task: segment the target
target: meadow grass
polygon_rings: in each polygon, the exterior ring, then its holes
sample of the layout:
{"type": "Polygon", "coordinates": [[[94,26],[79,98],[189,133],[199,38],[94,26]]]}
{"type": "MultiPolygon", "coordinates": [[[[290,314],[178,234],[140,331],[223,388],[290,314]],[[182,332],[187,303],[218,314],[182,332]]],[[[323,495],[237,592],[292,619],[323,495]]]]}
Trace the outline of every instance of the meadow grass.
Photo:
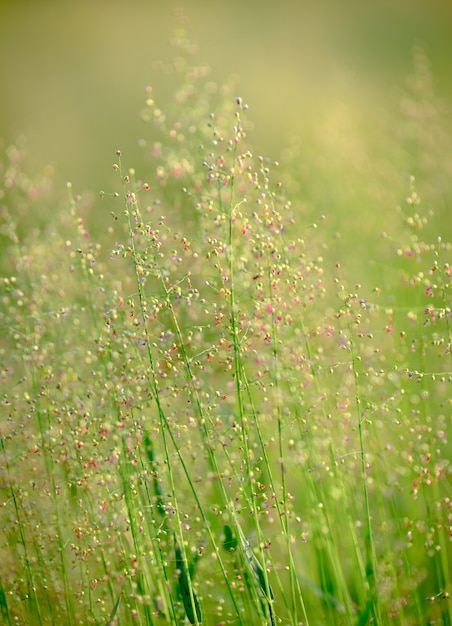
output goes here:
{"type": "MultiPolygon", "coordinates": [[[[24,173],[20,148],[8,147],[2,156],[2,302],[0,313],[2,359],[0,613],[4,624],[222,624],[387,624],[451,624],[450,520],[451,320],[451,249],[432,206],[439,196],[421,200],[414,176],[393,193],[401,200],[383,234],[361,228],[371,255],[378,249],[377,284],[370,270],[356,272],[334,247],[335,237],[323,215],[314,221],[304,212],[302,190],[292,198],[285,188],[297,188],[296,156],[281,165],[254,154],[247,142],[248,108],[230,84],[216,86],[206,66],[190,64],[190,43],[181,35],[172,71],[179,83],[172,105],[161,111],[149,87],[143,117],[151,126],[151,140],[142,142],[150,165],[139,176],[118,149],[113,167],[117,185],[90,204],[68,187],[67,207],[52,205],[51,171],[35,180],[24,173]]],[[[409,133],[430,156],[435,152],[416,125],[435,99],[425,86],[423,92],[412,94],[409,133]]],[[[425,79],[423,61],[418,59],[418,77],[425,79]]]]}

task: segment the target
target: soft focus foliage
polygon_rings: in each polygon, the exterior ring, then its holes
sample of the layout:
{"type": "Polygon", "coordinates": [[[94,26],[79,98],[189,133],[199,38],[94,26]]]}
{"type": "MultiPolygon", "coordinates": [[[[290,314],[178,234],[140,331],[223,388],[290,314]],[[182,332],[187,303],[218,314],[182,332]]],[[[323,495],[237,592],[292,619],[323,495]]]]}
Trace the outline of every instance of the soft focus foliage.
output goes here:
{"type": "Polygon", "coordinates": [[[148,129],[142,138],[144,171],[135,171],[118,149],[113,167],[116,183],[96,200],[75,196],[69,183],[67,207],[55,203],[50,168],[34,179],[25,172],[21,146],[4,147],[1,164],[2,274],[0,319],[2,367],[1,477],[0,610],[5,624],[220,624],[450,624],[450,532],[451,313],[451,246],[443,218],[451,193],[442,156],[450,131],[450,111],[434,97],[425,53],[415,50],[413,72],[399,99],[399,118],[377,120],[387,146],[395,149],[376,165],[363,154],[359,136],[349,134],[346,113],[338,111],[329,140],[355,181],[375,205],[374,217],[358,203],[350,207],[351,233],[341,245],[341,224],[335,223],[335,208],[343,215],[340,176],[321,200],[322,163],[306,162],[298,169],[304,150],[294,137],[281,164],[253,153],[248,106],[235,92],[234,80],[218,85],[207,66],[193,61],[193,49],[183,30],[177,31],[173,64],[162,68],[175,79],[174,97],[165,109],[149,86],[142,115],[148,129]],[[415,157],[421,182],[404,175],[415,157]],[[382,224],[380,217],[393,198],[389,220],[382,224]]]}

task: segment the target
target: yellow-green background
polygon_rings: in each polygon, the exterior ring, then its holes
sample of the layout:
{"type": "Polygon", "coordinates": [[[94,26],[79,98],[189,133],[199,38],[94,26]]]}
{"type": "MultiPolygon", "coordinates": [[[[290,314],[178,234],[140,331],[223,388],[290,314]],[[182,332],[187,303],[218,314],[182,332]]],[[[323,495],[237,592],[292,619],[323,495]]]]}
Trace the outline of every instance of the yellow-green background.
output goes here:
{"type": "Polygon", "coordinates": [[[199,58],[209,63],[218,82],[231,74],[240,75],[239,94],[249,103],[255,127],[252,143],[261,151],[277,159],[294,130],[304,136],[334,132],[335,111],[344,106],[350,119],[350,133],[365,127],[372,142],[372,120],[376,105],[385,109],[391,96],[412,69],[411,49],[418,40],[425,43],[439,97],[452,99],[452,3],[440,0],[376,2],[282,0],[278,2],[247,0],[174,2],[135,0],[124,1],[4,0],[0,3],[0,78],[2,97],[0,103],[0,134],[8,143],[25,133],[31,153],[37,161],[55,163],[60,181],[72,180],[78,189],[100,189],[109,178],[113,152],[120,146],[132,160],[140,155],[136,144],[143,131],[139,116],[147,84],[153,85],[156,99],[163,104],[168,94],[164,78],[153,69],[153,61],[171,57],[167,42],[176,24],[171,11],[181,6],[189,19],[187,31],[200,48],[199,58]]]}
{"type": "MultiPolygon", "coordinates": [[[[449,207],[452,194],[452,3],[443,0],[375,2],[353,1],[197,1],[177,3],[139,0],[121,1],[15,1],[0,3],[0,80],[3,88],[0,104],[0,135],[6,145],[24,136],[30,158],[28,167],[37,171],[50,162],[56,171],[56,198],[64,199],[66,181],[71,181],[76,194],[116,191],[112,167],[118,147],[123,151],[125,166],[135,167],[139,176],[154,184],[154,171],[139,142],[143,137],[151,145],[153,129],[141,120],[147,86],[152,85],[155,102],[163,110],[171,102],[176,80],[156,68],[156,61],[169,61],[178,53],[168,45],[173,31],[181,26],[180,13],[186,15],[183,26],[199,50],[193,62],[208,62],[212,80],[219,84],[232,75],[238,76],[237,93],[251,106],[247,115],[253,126],[247,138],[254,152],[281,161],[281,172],[302,228],[324,214],[325,257],[330,267],[338,261],[350,264],[350,280],[368,283],[369,288],[384,281],[393,250],[381,245],[380,232],[394,232],[399,226],[395,209],[409,193],[409,176],[416,176],[416,189],[424,201],[423,210],[435,212],[429,237],[450,237],[452,229],[449,207]],[[426,82],[413,90],[416,70],[415,56],[424,55],[427,69],[426,82]]],[[[105,210],[90,211],[88,219],[107,229],[105,210]]]]}

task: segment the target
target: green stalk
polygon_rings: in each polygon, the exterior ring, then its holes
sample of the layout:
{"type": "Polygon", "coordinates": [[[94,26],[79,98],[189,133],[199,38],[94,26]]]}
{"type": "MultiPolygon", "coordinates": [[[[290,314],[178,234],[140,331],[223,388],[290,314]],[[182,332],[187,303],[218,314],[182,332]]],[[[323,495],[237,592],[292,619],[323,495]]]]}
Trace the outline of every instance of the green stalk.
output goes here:
{"type": "MultiPolygon", "coordinates": [[[[366,519],[365,545],[366,553],[366,577],[369,587],[369,595],[367,605],[378,625],[381,623],[381,618],[376,581],[376,557],[372,529],[372,520],[370,508],[370,501],[366,476],[366,466],[363,433],[363,419],[361,405],[361,395],[359,377],[360,375],[358,365],[360,360],[355,348],[353,337],[353,332],[350,319],[349,320],[349,332],[351,356],[351,364],[354,377],[355,402],[356,406],[361,462],[361,469],[366,519]]],[[[366,608],[362,616],[368,612],[366,608]]]]}
{"type": "Polygon", "coordinates": [[[5,624],[12,625],[12,619],[9,611],[8,604],[2,580],[0,578],[0,614],[5,621],[5,624]]]}
{"type": "MultiPolygon", "coordinates": [[[[256,500],[253,496],[253,490],[251,477],[250,456],[248,441],[248,427],[245,415],[244,401],[242,389],[246,387],[243,365],[240,354],[240,346],[238,334],[237,311],[235,299],[235,279],[234,274],[235,266],[233,230],[235,203],[234,197],[235,185],[235,175],[232,174],[229,187],[230,196],[229,200],[228,217],[228,280],[231,333],[233,344],[234,372],[239,421],[241,426],[242,439],[244,450],[245,464],[248,480],[248,499],[252,506],[253,514],[258,535],[262,561],[265,565],[265,557],[262,546],[260,527],[256,500]]],[[[267,621],[273,624],[273,612],[272,605],[273,599],[266,566],[260,568],[261,582],[265,588],[264,593],[266,600],[263,605],[267,621]]],[[[237,145],[235,141],[233,150],[232,161],[235,166],[237,145]]],[[[239,536],[243,534],[236,520],[236,526],[239,536]]],[[[222,201],[221,186],[220,189],[220,204],[222,201]]],[[[239,116],[237,115],[238,122],[240,122],[239,116]]]]}
{"type": "MultiPolygon", "coordinates": [[[[135,244],[134,231],[131,218],[131,213],[127,206],[128,195],[125,186],[124,178],[122,176],[121,160],[119,157],[119,172],[124,185],[124,197],[126,205],[125,213],[127,217],[131,249],[134,261],[134,265],[144,331],[147,349],[147,355],[150,366],[150,375],[148,379],[157,409],[161,426],[161,432],[171,489],[177,521],[178,532],[181,539],[180,546],[184,563],[187,569],[187,574],[189,578],[187,557],[185,552],[179,508],[177,504],[176,493],[166,433],[167,431],[195,500],[202,520],[206,529],[213,547],[218,557],[218,561],[238,619],[242,623],[239,610],[222,560],[219,556],[219,548],[216,543],[214,536],[198,494],[192,480],[174,433],[163,409],[158,391],[158,386],[153,357],[146,313],[146,301],[137,266],[138,255],[135,244]]],[[[197,610],[192,591],[190,597],[191,606],[195,619],[195,624],[198,625],[197,610]]],[[[139,212],[139,205],[135,198],[132,209],[139,212]]],[[[192,589],[192,583],[190,579],[190,589],[192,589]]]]}
{"type": "MultiPolygon", "coordinates": [[[[330,552],[329,556],[332,563],[336,564],[335,571],[338,584],[346,610],[347,615],[350,622],[354,619],[355,613],[347,586],[342,559],[337,549],[339,539],[335,523],[331,519],[329,513],[324,508],[323,512],[329,529],[331,537],[337,537],[336,542],[328,542],[330,552]]],[[[347,527],[348,534],[351,539],[361,579],[360,583],[365,580],[365,568],[362,557],[352,513],[350,508],[349,499],[344,492],[344,517],[347,521],[347,527]]],[[[319,374],[315,365],[310,341],[304,326],[303,321],[301,321],[301,328],[305,340],[306,354],[311,365],[310,367],[318,397],[322,396],[319,381],[319,374]]],[[[325,502],[325,492],[321,483],[310,480],[308,482],[311,488],[311,496],[312,500],[316,505],[320,502],[325,502]]],[[[340,478],[336,470],[335,453],[332,443],[330,441],[329,450],[332,464],[338,484],[340,483],[340,478]]],[[[324,419],[326,417],[325,410],[323,406],[322,410],[324,419]]],[[[359,583],[359,590],[363,586],[359,583]]]]}
{"type": "MultiPolygon", "coordinates": [[[[29,371],[35,406],[41,443],[41,451],[43,456],[46,476],[49,484],[57,537],[58,539],[58,548],[64,592],[64,602],[67,615],[72,615],[69,590],[70,588],[65,556],[65,552],[63,535],[59,509],[57,499],[57,492],[55,480],[55,466],[51,454],[51,442],[49,437],[51,428],[51,424],[49,414],[42,407],[40,399],[41,395],[37,380],[37,368],[35,362],[35,354],[32,346],[29,353],[29,363],[24,362],[24,369],[29,371]],[[47,414],[47,420],[44,419],[47,414]]],[[[29,325],[28,320],[24,312],[23,317],[24,328],[26,329],[26,336],[31,339],[33,332],[29,325]]],[[[33,287],[28,274],[23,267],[22,269],[30,294],[33,294],[33,287]]],[[[40,623],[40,614],[38,609],[38,618],[40,623]]]]}
{"type": "MultiPolygon", "coordinates": [[[[9,491],[13,505],[17,526],[19,532],[20,542],[23,548],[24,553],[22,557],[25,565],[25,573],[27,585],[27,604],[29,612],[29,616],[30,620],[36,618],[39,626],[43,624],[40,605],[36,592],[36,588],[34,574],[31,565],[31,559],[29,554],[25,528],[22,519],[21,509],[18,503],[15,491],[13,487],[9,462],[7,456],[3,435],[0,435],[0,445],[5,461],[6,474],[9,479],[9,491]]],[[[18,561],[20,558],[18,552],[16,551],[18,561]]]]}
{"type": "MultiPolygon", "coordinates": [[[[278,449],[281,466],[281,482],[284,507],[287,508],[287,496],[286,473],[284,461],[284,452],[282,426],[282,420],[280,398],[280,380],[279,361],[275,313],[272,305],[271,312],[272,367],[273,371],[272,376],[276,392],[277,402],[278,449]]],[[[289,571],[292,607],[292,620],[294,626],[298,625],[297,608],[297,595],[301,606],[303,618],[308,626],[309,622],[307,614],[303,595],[295,568],[295,564],[293,559],[292,548],[289,533],[289,525],[287,511],[281,511],[278,497],[275,499],[278,513],[278,517],[281,523],[286,543],[286,548],[289,559],[289,571]]],[[[269,474],[273,493],[276,493],[272,474],[268,460],[265,446],[256,415],[256,423],[262,450],[269,474]]],[[[273,293],[271,276],[270,271],[270,260],[267,253],[267,272],[268,286],[271,302],[273,299],[273,293]]]]}

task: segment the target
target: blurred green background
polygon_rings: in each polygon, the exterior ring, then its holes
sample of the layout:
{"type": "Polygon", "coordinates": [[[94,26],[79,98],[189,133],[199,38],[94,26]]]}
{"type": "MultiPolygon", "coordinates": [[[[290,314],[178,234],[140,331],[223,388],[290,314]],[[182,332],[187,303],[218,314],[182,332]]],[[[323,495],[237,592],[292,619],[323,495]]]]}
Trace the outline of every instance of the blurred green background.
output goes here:
{"type": "Polygon", "coordinates": [[[158,60],[169,61],[175,54],[168,42],[178,23],[173,12],[179,7],[187,19],[186,28],[189,38],[199,47],[198,62],[207,62],[212,69],[212,80],[220,84],[231,75],[239,76],[237,91],[249,105],[253,131],[247,136],[255,152],[290,164],[289,191],[306,221],[327,215],[329,234],[341,231],[332,255],[342,259],[353,243],[354,261],[369,254],[368,236],[389,229],[395,205],[404,201],[410,174],[415,174],[422,195],[427,193],[442,229],[450,231],[447,206],[451,197],[452,161],[450,150],[452,135],[452,3],[448,0],[395,0],[376,3],[348,0],[257,2],[202,0],[178,3],[137,0],[128,1],[4,0],[0,4],[0,78],[2,86],[0,105],[0,135],[6,144],[25,136],[32,164],[38,170],[48,163],[55,165],[57,186],[63,195],[66,180],[71,180],[77,193],[114,189],[112,166],[117,148],[122,149],[126,163],[152,182],[152,174],[138,141],[144,136],[152,142],[152,129],[140,117],[147,85],[153,85],[153,97],[163,110],[172,97],[171,79],[155,67],[158,60]],[[413,50],[423,49],[430,69],[424,86],[422,73],[411,83],[415,93],[409,94],[409,77],[414,71],[413,50]]]}
{"type": "Polygon", "coordinates": [[[276,159],[293,131],[303,134],[324,127],[329,112],[342,103],[369,122],[377,100],[383,108],[392,92],[403,83],[412,66],[412,46],[418,41],[425,43],[439,97],[452,99],[452,4],[446,0],[374,2],[282,0],[278,2],[199,0],[179,3],[138,0],[121,1],[3,0],[0,4],[0,78],[3,92],[0,104],[0,136],[10,143],[23,133],[36,160],[56,163],[58,178],[71,180],[80,188],[100,188],[109,173],[113,153],[119,146],[132,160],[139,157],[138,140],[143,130],[138,113],[144,102],[146,85],[153,85],[156,100],[163,103],[168,94],[164,78],[152,68],[155,60],[172,58],[167,41],[176,25],[173,15],[174,7],[181,7],[188,18],[187,29],[190,37],[200,48],[199,58],[209,63],[217,83],[231,74],[239,74],[239,94],[249,103],[255,127],[252,144],[276,159]]]}

